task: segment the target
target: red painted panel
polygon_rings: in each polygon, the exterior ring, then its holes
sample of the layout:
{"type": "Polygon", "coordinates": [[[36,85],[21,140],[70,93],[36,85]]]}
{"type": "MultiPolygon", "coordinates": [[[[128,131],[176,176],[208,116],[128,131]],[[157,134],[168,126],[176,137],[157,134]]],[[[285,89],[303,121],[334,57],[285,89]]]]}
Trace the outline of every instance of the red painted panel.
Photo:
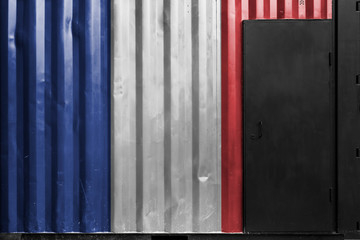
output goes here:
{"type": "Polygon", "coordinates": [[[222,232],[243,232],[243,193],[242,124],[242,26],[241,21],[248,19],[306,19],[324,19],[332,17],[332,0],[222,0],[222,7],[221,11],[222,15],[222,54],[221,58],[222,64],[222,127],[221,126],[222,135],[222,232]]]}

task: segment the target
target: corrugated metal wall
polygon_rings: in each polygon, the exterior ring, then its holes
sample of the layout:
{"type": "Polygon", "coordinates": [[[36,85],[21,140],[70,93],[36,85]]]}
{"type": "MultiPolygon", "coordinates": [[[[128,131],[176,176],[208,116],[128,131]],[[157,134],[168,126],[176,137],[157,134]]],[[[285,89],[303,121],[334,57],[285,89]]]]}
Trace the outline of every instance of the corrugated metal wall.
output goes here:
{"type": "Polygon", "coordinates": [[[242,21],[248,19],[326,19],[332,17],[332,0],[222,0],[221,12],[222,12],[221,24],[222,40],[221,55],[222,71],[221,75],[222,81],[222,104],[222,112],[221,116],[222,120],[222,153],[221,157],[222,165],[222,230],[226,232],[239,232],[243,231],[243,204],[242,179],[243,175],[242,164],[242,70],[242,21]]]}
{"type": "Polygon", "coordinates": [[[143,232],[207,232],[220,231],[220,91],[220,0],[113,0],[112,13],[112,54],[112,223],[112,230],[118,232],[138,231],[143,232]]]}
{"type": "Polygon", "coordinates": [[[109,12],[109,2],[104,0],[86,0],[82,1],[70,0],[55,1],[49,0],[2,0],[0,4],[1,93],[0,112],[1,135],[0,192],[0,232],[42,232],[46,231],[65,232],[94,232],[110,230],[110,112],[110,103],[109,12]]]}
{"type": "Polygon", "coordinates": [[[112,199],[112,230],[119,232],[137,231],[144,232],[207,232],[220,231],[220,223],[223,231],[242,232],[242,195],[242,19],[310,18],[331,18],[331,0],[92,0],[2,0],[0,4],[0,67],[1,71],[0,124],[1,157],[0,168],[0,232],[28,231],[33,232],[51,231],[62,232],[82,231],[89,232],[110,230],[110,199],[112,199]],[[112,20],[112,89],[110,93],[110,41],[109,37],[110,3],[112,20]],[[110,196],[110,97],[111,103],[112,192],[110,196]],[[220,3],[221,7],[221,66],[221,95],[220,88],[220,3]],[[222,147],[220,160],[220,125],[222,147]],[[220,162],[222,183],[220,188],[220,162]]]}

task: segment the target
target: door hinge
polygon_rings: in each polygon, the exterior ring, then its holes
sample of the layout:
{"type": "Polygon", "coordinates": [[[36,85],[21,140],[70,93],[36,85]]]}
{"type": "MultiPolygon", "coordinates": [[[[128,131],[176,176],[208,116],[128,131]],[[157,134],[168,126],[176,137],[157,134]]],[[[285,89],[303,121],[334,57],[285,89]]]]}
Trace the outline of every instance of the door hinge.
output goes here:
{"type": "Polygon", "coordinates": [[[329,201],[331,204],[332,200],[332,188],[329,188],[329,201]]]}
{"type": "Polygon", "coordinates": [[[328,55],[329,59],[329,66],[332,66],[332,54],[330,51],[328,55]]]}

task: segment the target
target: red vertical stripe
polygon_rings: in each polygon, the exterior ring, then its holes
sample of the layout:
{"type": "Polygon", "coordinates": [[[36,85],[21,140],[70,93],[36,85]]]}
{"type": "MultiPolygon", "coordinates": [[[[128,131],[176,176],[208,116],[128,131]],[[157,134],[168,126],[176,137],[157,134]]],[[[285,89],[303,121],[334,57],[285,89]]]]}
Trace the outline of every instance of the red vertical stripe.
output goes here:
{"type": "Polygon", "coordinates": [[[264,17],[265,19],[270,18],[270,0],[264,0],[264,17]]]}
{"type": "MultiPolygon", "coordinates": [[[[242,111],[241,107],[242,105],[241,70],[242,66],[241,21],[241,0],[223,0],[222,3],[222,93],[222,123],[221,127],[222,135],[222,150],[221,154],[222,158],[222,231],[227,232],[242,232],[243,228],[242,215],[243,208],[242,199],[242,111]]],[[[254,11],[256,15],[256,7],[254,11]]]]}
{"type": "Polygon", "coordinates": [[[314,0],[306,0],[306,18],[308,19],[312,19],[314,16],[314,0]]]}
{"type": "Polygon", "coordinates": [[[327,17],[327,0],[321,0],[321,17],[322,19],[326,19],[327,17]]]}
{"type": "Polygon", "coordinates": [[[293,14],[292,18],[297,19],[299,15],[299,0],[292,0],[292,16],[293,14]]]}
{"type": "Polygon", "coordinates": [[[257,5],[257,1],[255,0],[248,0],[249,18],[250,19],[256,19],[257,5]]]}
{"type": "Polygon", "coordinates": [[[280,19],[285,17],[285,0],[277,0],[277,18],[280,19]]]}

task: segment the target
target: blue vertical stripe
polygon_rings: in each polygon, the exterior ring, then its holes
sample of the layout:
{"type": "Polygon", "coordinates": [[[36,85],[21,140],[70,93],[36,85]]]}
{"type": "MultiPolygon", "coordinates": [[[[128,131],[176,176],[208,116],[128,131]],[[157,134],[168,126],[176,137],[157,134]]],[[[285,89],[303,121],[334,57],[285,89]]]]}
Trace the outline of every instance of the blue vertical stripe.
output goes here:
{"type": "Polygon", "coordinates": [[[43,0],[0,0],[0,72],[1,82],[0,113],[0,149],[1,153],[0,174],[0,232],[99,232],[110,231],[110,146],[109,142],[110,128],[110,93],[109,48],[110,30],[109,0],[65,0],[61,1],[43,0]]]}
{"type": "Polygon", "coordinates": [[[7,197],[8,202],[7,206],[8,218],[9,223],[13,225],[12,229],[15,229],[18,224],[18,220],[16,215],[17,211],[17,201],[21,199],[17,199],[17,181],[18,183],[17,172],[18,163],[17,150],[18,145],[17,136],[17,122],[22,120],[17,117],[17,109],[21,107],[17,100],[16,95],[11,94],[12,92],[16,92],[17,80],[17,70],[16,55],[17,53],[15,45],[15,31],[16,23],[14,19],[16,16],[16,7],[9,5],[8,6],[8,13],[7,32],[8,36],[7,43],[8,48],[7,53],[8,64],[7,67],[7,76],[9,80],[7,84],[7,94],[6,92],[8,103],[7,110],[7,114],[6,114],[8,123],[7,128],[7,138],[10,140],[4,145],[7,145],[7,163],[6,174],[7,178],[4,183],[2,183],[3,186],[8,182],[7,188],[9,193],[7,197]]]}

